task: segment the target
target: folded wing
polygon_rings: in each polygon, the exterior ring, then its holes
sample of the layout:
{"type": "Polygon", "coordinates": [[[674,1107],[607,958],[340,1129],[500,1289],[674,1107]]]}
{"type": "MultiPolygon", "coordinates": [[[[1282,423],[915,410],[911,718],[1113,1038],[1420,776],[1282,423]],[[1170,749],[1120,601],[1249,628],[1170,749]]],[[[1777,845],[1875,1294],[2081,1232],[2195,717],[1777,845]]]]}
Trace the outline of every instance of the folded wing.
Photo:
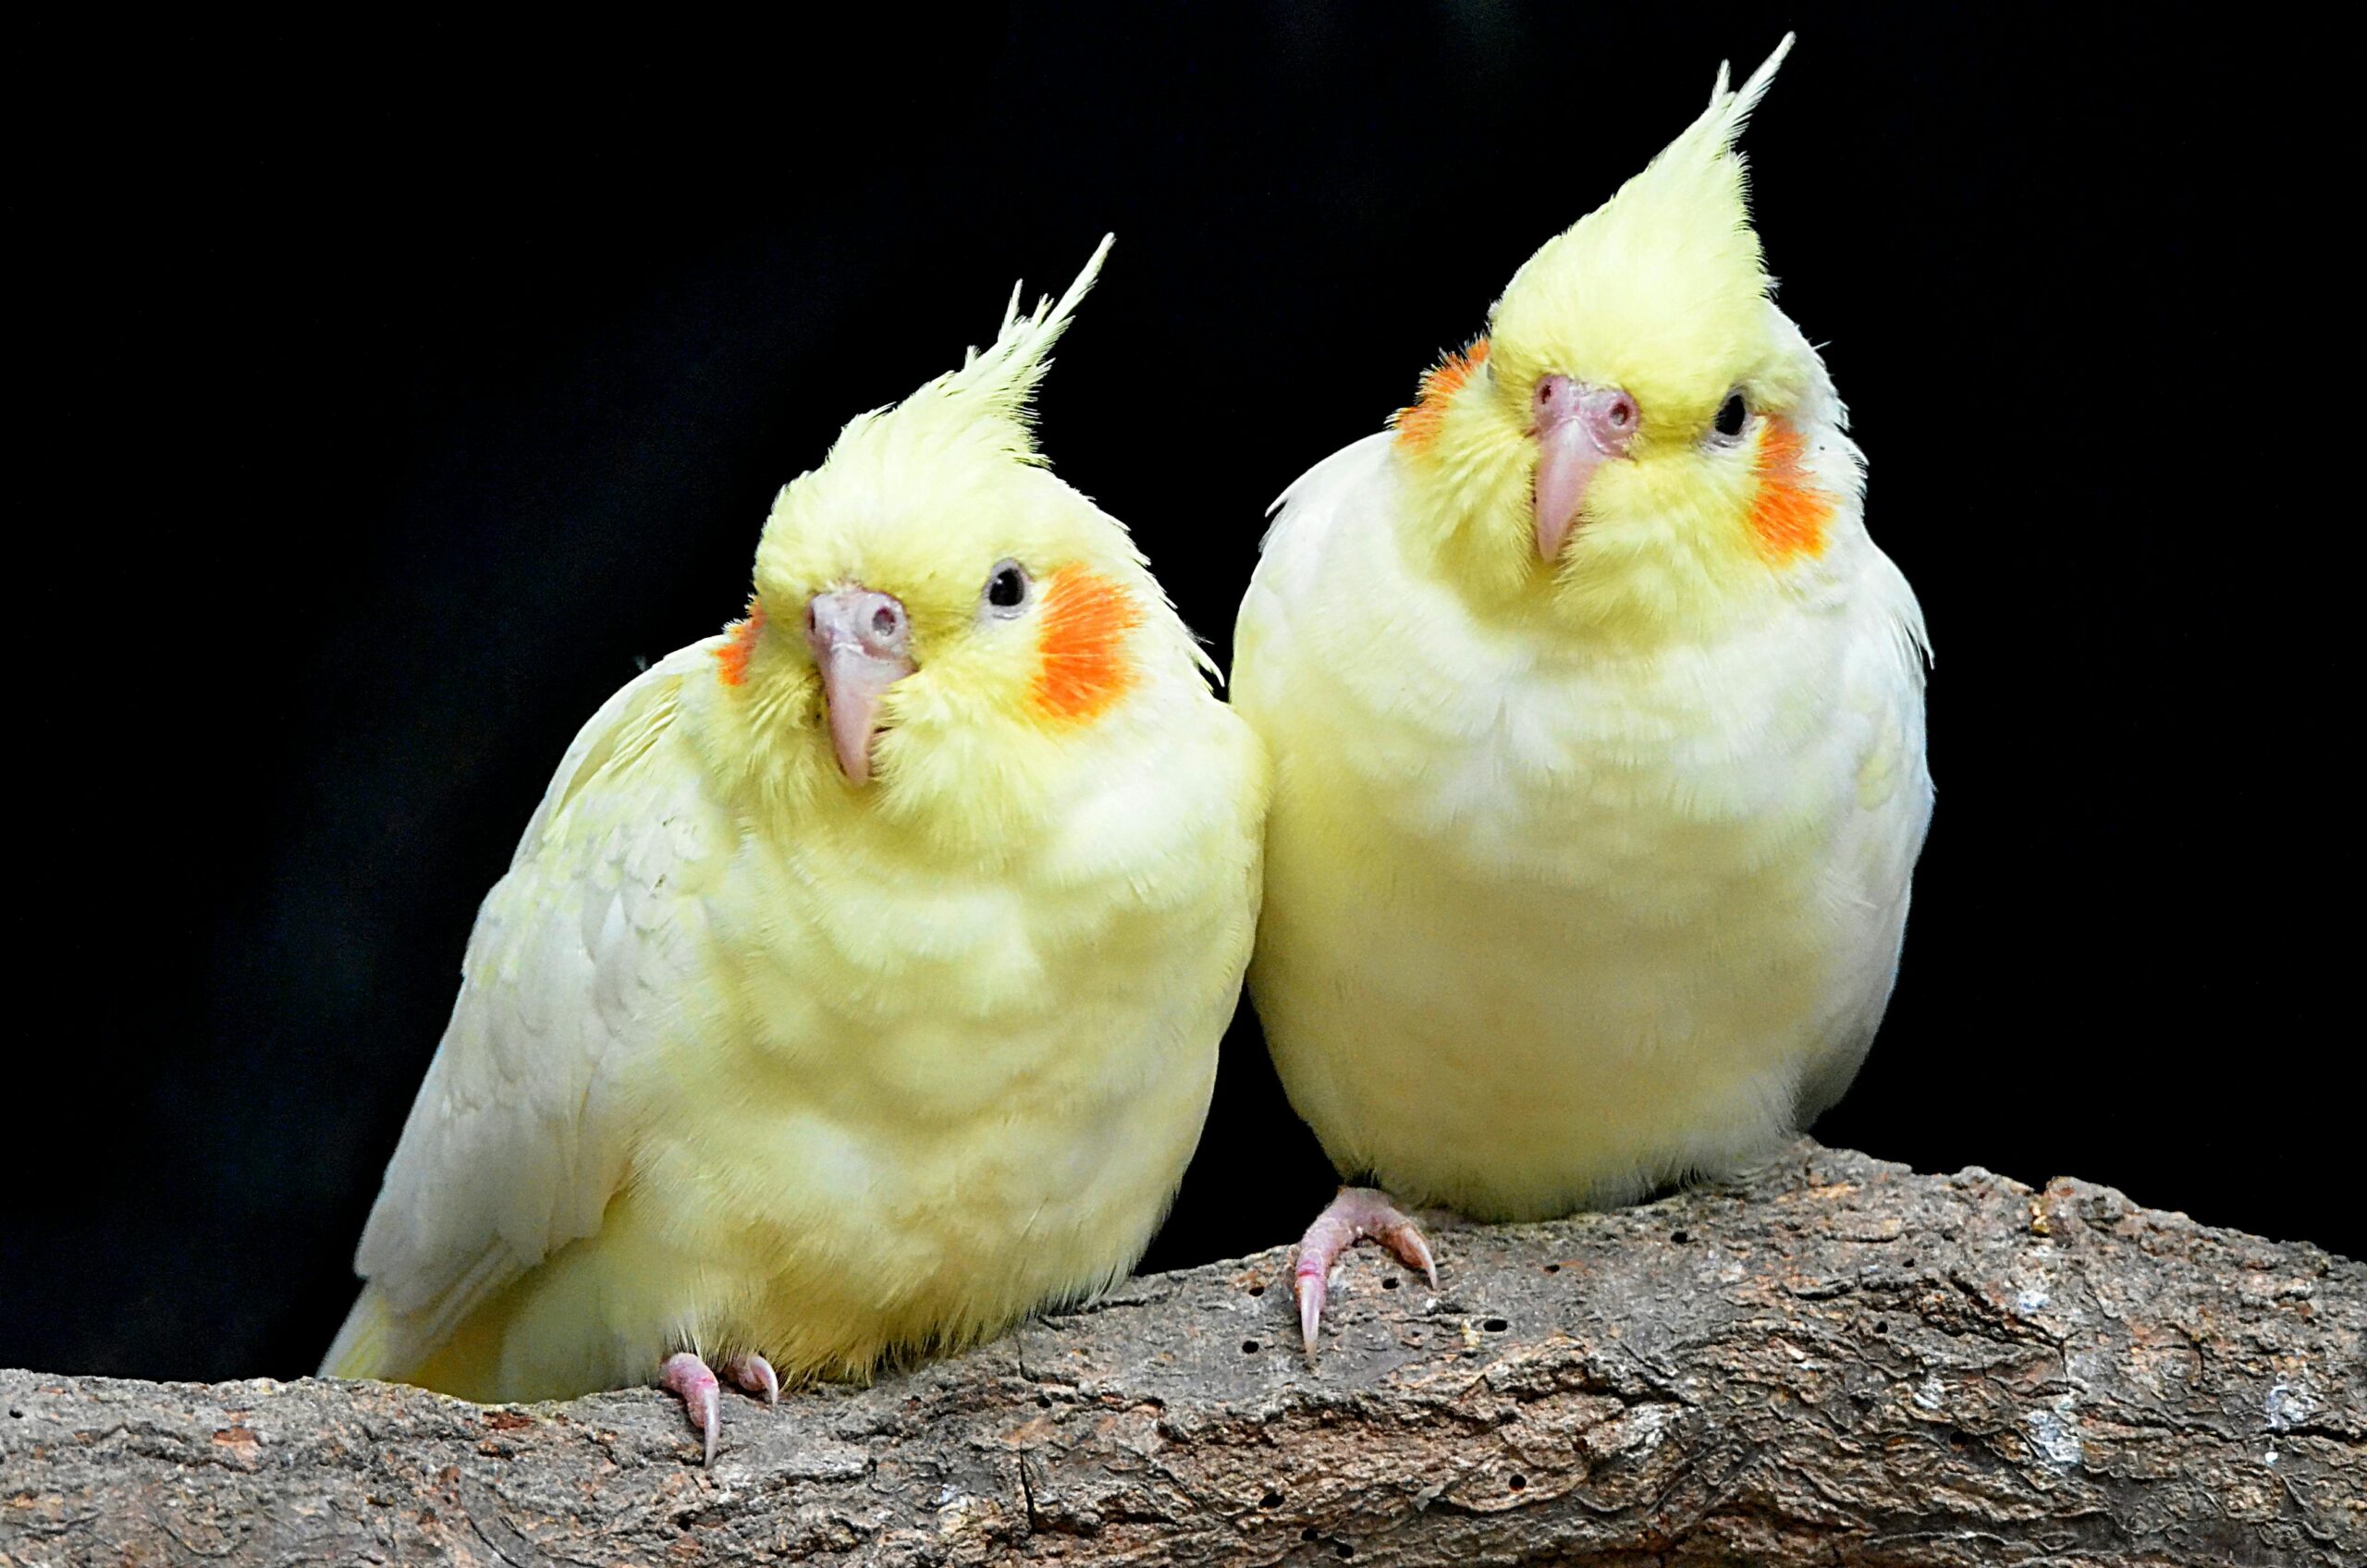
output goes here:
{"type": "Polygon", "coordinates": [[[367,1283],[324,1363],[325,1376],[403,1378],[417,1369],[483,1302],[569,1242],[594,1233],[625,1174],[634,1131],[617,1090],[625,1068],[682,1023],[696,986],[704,925],[701,882],[714,869],[725,828],[672,725],[684,680],[709,664],[710,643],[681,650],[617,692],[579,733],[524,835],[509,870],[484,900],[466,951],[461,989],[359,1245],[356,1267],[367,1283]]]}

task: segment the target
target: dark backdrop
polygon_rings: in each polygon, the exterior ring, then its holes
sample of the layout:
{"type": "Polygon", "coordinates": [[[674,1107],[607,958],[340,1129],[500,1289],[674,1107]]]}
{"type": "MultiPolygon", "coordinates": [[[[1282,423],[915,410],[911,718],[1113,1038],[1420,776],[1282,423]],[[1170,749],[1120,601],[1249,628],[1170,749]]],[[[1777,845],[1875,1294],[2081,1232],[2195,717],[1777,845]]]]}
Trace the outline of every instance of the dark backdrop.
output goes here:
{"type": "MultiPolygon", "coordinates": [[[[989,333],[1012,278],[1056,288],[1109,227],[1121,240],[1044,398],[1044,438],[1061,472],[1131,522],[1188,617],[1222,655],[1269,499],[1312,461],[1377,426],[1536,245],[1603,198],[1699,108],[1722,55],[1747,72],[1793,24],[1802,41],[1748,135],[1760,225],[1786,307],[1827,353],[1871,462],[1870,524],[1921,592],[1940,654],[1931,711],[1939,804],[1895,1005],[1861,1081],[1819,1133],[1920,1167],[2091,1177],[2206,1220],[2367,1251],[2346,1175],[2357,1126],[2348,1047],[2313,1017],[2357,861],[2322,731],[2271,717],[2270,692],[2324,701],[2338,672],[2302,650],[2293,593],[2323,540],[2281,484],[2357,403],[2301,379],[2330,344],[2298,323],[2284,83],[2263,61],[2308,49],[2171,20],[1939,11],[1910,27],[1795,8],[1546,6],[924,13],[887,6],[875,31],[485,35],[475,30],[20,32],[10,102],[16,581],[13,1107],[0,1231],[0,1363],[187,1378],[309,1370],[349,1301],[349,1254],[445,1015],[469,923],[575,727],[638,667],[733,615],[767,503],[853,412],[898,398],[989,333]]],[[[1198,1261],[1289,1239],[1328,1192],[1327,1168],[1280,1096],[1246,1015],[1230,1036],[1211,1128],[1152,1264],[1198,1261]]]]}

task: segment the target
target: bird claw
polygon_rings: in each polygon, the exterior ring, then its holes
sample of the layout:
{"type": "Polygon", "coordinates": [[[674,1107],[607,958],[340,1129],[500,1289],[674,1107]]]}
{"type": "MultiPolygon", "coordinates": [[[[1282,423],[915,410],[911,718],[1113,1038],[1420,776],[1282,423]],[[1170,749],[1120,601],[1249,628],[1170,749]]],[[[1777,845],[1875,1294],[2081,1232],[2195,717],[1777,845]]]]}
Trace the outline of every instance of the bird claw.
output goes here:
{"type": "Polygon", "coordinates": [[[1293,1268],[1293,1291],[1299,1313],[1304,1348],[1310,1360],[1316,1357],[1318,1331],[1327,1301],[1330,1277],[1341,1255],[1360,1239],[1378,1241],[1409,1268],[1421,1272],[1434,1292],[1439,1286],[1435,1258],[1417,1225],[1379,1189],[1343,1188],[1306,1231],[1296,1249],[1293,1268]]]}
{"type": "Polygon", "coordinates": [[[1317,1337],[1322,1313],[1328,1298],[1328,1280],[1323,1264],[1308,1268],[1303,1248],[1301,1259],[1294,1268],[1294,1293],[1297,1304],[1305,1353],[1311,1362],[1317,1354],[1317,1337]]]}
{"type": "Polygon", "coordinates": [[[683,1351],[668,1357],[661,1366],[660,1386],[681,1400],[691,1427],[704,1435],[705,1445],[704,1463],[712,1466],[720,1421],[718,1380],[697,1354],[683,1351]]]}
{"type": "Polygon", "coordinates": [[[1377,1238],[1408,1268],[1420,1271],[1433,1293],[1439,1289],[1439,1279],[1434,1258],[1426,1240],[1409,1219],[1375,1233],[1377,1238]]]}
{"type": "MultiPolygon", "coordinates": [[[[668,1356],[660,1367],[659,1386],[681,1400],[690,1425],[705,1438],[705,1464],[713,1464],[720,1422],[719,1378],[696,1353],[686,1351],[668,1356]]],[[[721,1379],[772,1406],[779,1402],[781,1384],[777,1371],[764,1355],[750,1352],[732,1356],[722,1364],[721,1379]]]]}
{"type": "Polygon", "coordinates": [[[763,1355],[747,1353],[733,1357],[726,1363],[723,1373],[735,1386],[752,1396],[760,1398],[768,1405],[778,1404],[780,1394],[780,1383],[776,1370],[763,1355]]]}

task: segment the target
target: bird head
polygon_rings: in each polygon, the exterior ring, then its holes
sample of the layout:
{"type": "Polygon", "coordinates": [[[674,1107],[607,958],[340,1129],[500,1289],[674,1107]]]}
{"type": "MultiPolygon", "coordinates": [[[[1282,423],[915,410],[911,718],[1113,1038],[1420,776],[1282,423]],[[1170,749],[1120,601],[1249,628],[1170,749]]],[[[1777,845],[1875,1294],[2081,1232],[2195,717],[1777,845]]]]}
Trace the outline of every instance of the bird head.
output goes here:
{"type": "Polygon", "coordinates": [[[1194,644],[1121,524],[1050,472],[1032,441],[1028,404],[1057,341],[1107,256],[1107,239],[1066,293],[1023,314],[1016,289],[994,343],[893,407],[859,415],[845,427],[820,467],[782,488],[762,533],[749,612],[716,648],[716,678],[737,721],[741,762],[752,776],[894,814],[950,794],[984,815],[1043,787],[1085,736],[1122,719],[1139,693],[1179,677],[1197,683],[1194,644]]]}
{"type": "Polygon", "coordinates": [[[1862,484],[1822,362],[1776,306],[1746,202],[1746,165],[1734,142],[1792,43],[1788,36],[1737,92],[1722,66],[1709,107],[1611,200],[1543,246],[1516,274],[1491,312],[1488,334],[1428,373],[1417,403],[1396,417],[1397,444],[1417,504],[1409,508],[1443,572],[1478,606],[1583,631],[1662,636],[1690,631],[1821,556],[1836,512],[1862,484]]]}

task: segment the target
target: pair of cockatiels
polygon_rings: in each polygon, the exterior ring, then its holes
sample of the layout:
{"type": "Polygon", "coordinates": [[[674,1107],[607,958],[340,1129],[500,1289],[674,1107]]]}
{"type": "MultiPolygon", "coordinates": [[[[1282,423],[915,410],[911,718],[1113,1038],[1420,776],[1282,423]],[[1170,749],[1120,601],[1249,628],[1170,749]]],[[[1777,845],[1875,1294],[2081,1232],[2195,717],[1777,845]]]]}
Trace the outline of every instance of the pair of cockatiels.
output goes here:
{"type": "Polygon", "coordinates": [[[1327,459],[1286,494],[1240,615],[1233,709],[1121,526],[1045,470],[1025,429],[1026,401],[1108,245],[1059,302],[1008,315],[994,346],[900,405],[853,421],[820,468],[784,488],[762,537],[747,619],[660,663],[609,701],[577,740],[472,936],[461,995],[360,1247],[364,1287],[325,1370],[400,1378],[481,1400],[558,1397],[661,1376],[714,1445],[720,1378],[770,1397],[782,1376],[861,1375],[895,1350],[953,1346],[1107,1285],[1140,1256],[1195,1145],[1245,968],[1286,1088],[1341,1170],[1387,1186],[1346,1189],[1303,1239],[1294,1276],[1309,1350],[1339,1249],[1369,1234],[1427,1268],[1429,1250],[1393,1197],[1496,1219],[1564,1213],[1751,1155],[1834,1099],[1853,1074],[1888,998],[1932,790],[1924,764],[1919,611],[1861,522],[1862,466],[1821,360],[1771,300],[1734,141],[1783,48],[1603,206],[1544,247],[1511,282],[1484,337],[1432,371],[1392,428],[1327,459]]]}

